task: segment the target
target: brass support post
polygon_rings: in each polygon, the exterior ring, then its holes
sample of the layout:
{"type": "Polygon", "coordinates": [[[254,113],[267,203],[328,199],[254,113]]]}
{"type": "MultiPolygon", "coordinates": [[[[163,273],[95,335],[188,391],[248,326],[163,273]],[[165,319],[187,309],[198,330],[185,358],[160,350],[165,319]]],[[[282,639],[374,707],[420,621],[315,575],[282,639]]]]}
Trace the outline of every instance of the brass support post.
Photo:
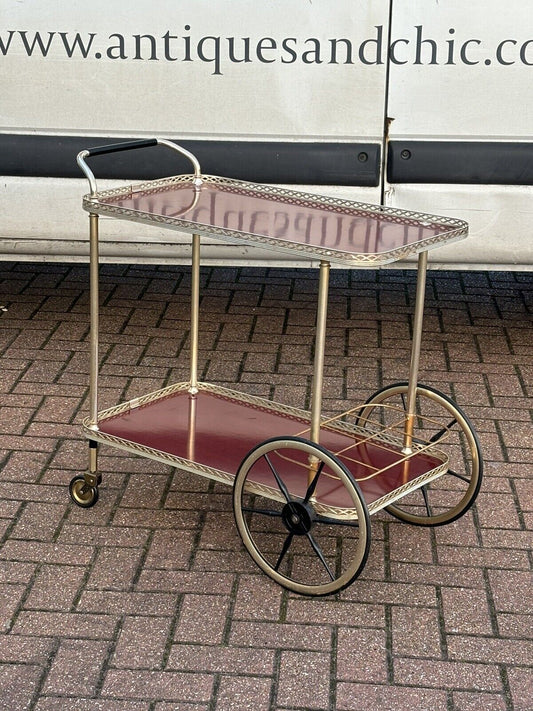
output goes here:
{"type": "MultiPolygon", "coordinates": [[[[319,283],[315,343],[314,366],[311,399],[311,419],[310,438],[312,442],[319,443],[320,435],[321,408],[322,402],[324,361],[326,330],[330,263],[321,260],[319,271],[319,283]]],[[[309,456],[308,485],[313,481],[318,465],[317,457],[309,456]]]]}
{"type": "Polygon", "coordinates": [[[426,284],[427,262],[428,254],[426,250],[419,254],[418,263],[417,281],[413,333],[411,347],[411,354],[408,389],[407,396],[407,419],[404,443],[404,454],[410,454],[412,443],[416,405],[416,392],[418,381],[418,377],[422,331],[424,304],[426,284]]]}
{"type": "Polygon", "coordinates": [[[188,427],[187,446],[187,459],[191,461],[195,460],[196,425],[196,419],[197,399],[195,395],[191,394],[189,396],[188,427]]]}
{"type": "Polygon", "coordinates": [[[200,276],[200,236],[193,233],[192,240],[192,262],[191,285],[191,314],[190,337],[190,380],[189,393],[194,396],[198,391],[198,349],[199,327],[199,298],[200,276]]]}
{"type": "Polygon", "coordinates": [[[312,386],[311,409],[311,421],[310,440],[319,444],[323,382],[324,357],[327,319],[327,314],[329,279],[330,264],[324,260],[320,262],[318,301],[315,342],[314,369],[312,386]]]}
{"type": "Polygon", "coordinates": [[[91,442],[89,449],[89,472],[92,474],[96,474],[98,470],[98,452],[96,444],[91,442]]]}
{"type": "Polygon", "coordinates": [[[98,378],[99,356],[98,344],[99,322],[99,273],[98,214],[89,213],[90,229],[90,369],[89,392],[90,423],[88,428],[98,431],[98,378]]]}

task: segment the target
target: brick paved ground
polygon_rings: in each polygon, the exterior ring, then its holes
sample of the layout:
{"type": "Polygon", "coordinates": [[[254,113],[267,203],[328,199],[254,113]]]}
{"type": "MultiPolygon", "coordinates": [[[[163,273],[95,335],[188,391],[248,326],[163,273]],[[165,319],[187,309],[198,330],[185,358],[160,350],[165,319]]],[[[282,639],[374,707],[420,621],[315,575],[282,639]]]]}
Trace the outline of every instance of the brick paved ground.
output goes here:
{"type": "MultiPolygon", "coordinates": [[[[0,553],[0,708],[5,710],[206,711],[300,709],[333,710],[524,711],[532,709],[533,609],[530,572],[533,514],[531,401],[533,373],[531,274],[430,272],[421,380],[451,393],[467,410],[479,431],[486,459],[486,479],[476,507],[460,521],[440,529],[411,528],[380,512],[373,519],[371,556],[360,578],[339,596],[319,599],[301,598],[283,591],[256,570],[237,536],[231,513],[230,489],[106,447],[99,458],[104,480],[96,507],[84,511],[68,502],[67,486],[71,477],[85,468],[88,451],[77,426],[87,410],[87,270],[85,266],[0,264],[0,302],[9,308],[0,315],[0,531],[2,546],[0,553]]],[[[202,378],[300,406],[308,405],[311,364],[308,333],[314,317],[315,275],[309,271],[205,269],[203,279],[201,355],[202,378]]],[[[103,270],[101,350],[103,407],[186,377],[186,362],[175,357],[187,348],[189,271],[171,268],[106,266],[103,270]]],[[[335,413],[366,397],[384,383],[404,378],[414,278],[411,272],[333,272],[325,392],[325,409],[335,413]]]]}

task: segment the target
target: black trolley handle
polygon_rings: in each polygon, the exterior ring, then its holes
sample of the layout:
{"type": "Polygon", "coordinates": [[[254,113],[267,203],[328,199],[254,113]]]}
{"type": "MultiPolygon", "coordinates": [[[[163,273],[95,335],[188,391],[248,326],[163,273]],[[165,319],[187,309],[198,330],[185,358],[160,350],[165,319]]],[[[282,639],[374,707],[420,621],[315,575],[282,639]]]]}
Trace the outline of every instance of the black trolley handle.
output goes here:
{"type": "Polygon", "coordinates": [[[97,192],[97,186],[95,177],[92,171],[87,164],[85,159],[93,156],[106,154],[141,148],[146,148],[161,145],[166,146],[176,151],[190,160],[194,169],[194,177],[193,181],[195,188],[199,189],[202,184],[200,164],[197,159],[192,153],[175,143],[166,139],[151,138],[124,142],[95,147],[83,150],[77,155],[77,162],[89,182],[91,197],[97,192]]]}

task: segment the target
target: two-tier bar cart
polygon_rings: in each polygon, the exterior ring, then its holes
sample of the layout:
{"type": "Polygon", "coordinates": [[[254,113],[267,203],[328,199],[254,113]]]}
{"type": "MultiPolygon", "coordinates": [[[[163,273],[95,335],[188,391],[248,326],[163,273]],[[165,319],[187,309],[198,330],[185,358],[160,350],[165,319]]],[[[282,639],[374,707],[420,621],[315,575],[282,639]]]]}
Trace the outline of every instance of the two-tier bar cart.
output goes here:
{"type": "Polygon", "coordinates": [[[344,589],[360,574],[367,560],[370,542],[370,515],[382,509],[411,524],[435,526],[457,520],[473,503],[481,485],[482,461],[478,439],[467,416],[446,394],[418,383],[419,361],[428,250],[467,236],[467,224],[461,220],[372,205],[202,174],[195,155],[167,139],[150,139],[91,148],[78,154],[78,162],[89,182],[90,192],[82,201],[90,222],[90,412],[82,427],[89,444],[89,471],[72,479],[69,491],[74,503],[87,508],[96,503],[101,479],[97,464],[98,445],[108,444],[232,486],[234,515],[242,541],[256,564],[277,583],[298,594],[325,595],[344,589]],[[309,412],[199,381],[198,368],[200,240],[201,236],[268,248],[306,260],[319,271],[312,396],[309,412]],[[177,383],[102,411],[98,410],[99,258],[99,215],[191,233],[192,268],[189,381],[177,383]],[[322,400],[330,264],[351,268],[376,268],[418,253],[418,273],[408,380],[381,389],[364,402],[335,417],[323,417],[322,400]],[[191,161],[194,172],[98,192],[95,177],[85,160],[93,156],[159,145],[174,150],[191,161]]]}

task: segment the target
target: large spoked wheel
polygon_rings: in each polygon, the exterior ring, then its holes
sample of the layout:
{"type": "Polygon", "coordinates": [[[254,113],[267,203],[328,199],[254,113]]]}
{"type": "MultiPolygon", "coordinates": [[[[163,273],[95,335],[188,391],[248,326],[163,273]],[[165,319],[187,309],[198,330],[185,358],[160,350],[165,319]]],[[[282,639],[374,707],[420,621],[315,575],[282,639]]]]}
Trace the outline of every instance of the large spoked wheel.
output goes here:
{"type": "MultiPolygon", "coordinates": [[[[385,509],[399,519],[416,525],[437,526],[449,523],[461,517],[474,503],[481,485],[483,465],[479,441],[469,420],[460,408],[446,395],[428,386],[419,385],[417,389],[414,440],[434,443],[435,447],[448,456],[449,462],[447,473],[409,494],[385,509]]],[[[359,414],[357,424],[363,427],[370,426],[374,422],[386,425],[389,417],[398,417],[394,410],[377,405],[393,406],[407,412],[407,398],[408,384],[404,382],[385,387],[371,396],[359,414]]]]}
{"type": "Polygon", "coordinates": [[[89,508],[96,504],[98,497],[98,486],[92,486],[86,483],[84,476],[79,475],[72,479],[69,486],[69,492],[71,500],[79,506],[83,508],[89,508]]]}
{"type": "Polygon", "coordinates": [[[359,574],[365,565],[370,545],[370,525],[368,511],[358,486],[347,468],[333,455],[319,445],[298,437],[280,437],[265,441],[252,450],[241,463],[234,482],[233,501],[236,524],[244,544],[254,561],[266,574],[283,587],[303,595],[320,596],[334,593],[348,586],[359,574]]]}

